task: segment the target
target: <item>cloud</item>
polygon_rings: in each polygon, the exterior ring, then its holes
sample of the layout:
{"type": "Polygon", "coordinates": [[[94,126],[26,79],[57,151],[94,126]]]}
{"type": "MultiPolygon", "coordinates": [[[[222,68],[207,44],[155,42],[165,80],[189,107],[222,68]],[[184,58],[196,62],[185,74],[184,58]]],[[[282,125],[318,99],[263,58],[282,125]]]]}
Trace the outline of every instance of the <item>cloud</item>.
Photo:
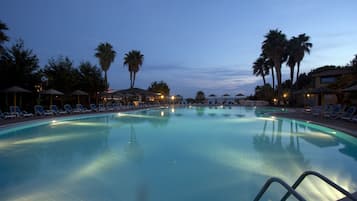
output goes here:
{"type": "Polygon", "coordinates": [[[163,81],[167,82],[173,93],[180,94],[186,97],[193,97],[198,90],[202,90],[206,93],[215,93],[217,94],[230,93],[234,94],[239,93],[251,94],[256,86],[262,79],[253,75],[251,69],[247,69],[240,67],[237,65],[210,67],[177,66],[173,65],[161,65],[159,66],[146,66],[143,73],[139,75],[141,80],[148,82],[163,80],[163,81]]]}

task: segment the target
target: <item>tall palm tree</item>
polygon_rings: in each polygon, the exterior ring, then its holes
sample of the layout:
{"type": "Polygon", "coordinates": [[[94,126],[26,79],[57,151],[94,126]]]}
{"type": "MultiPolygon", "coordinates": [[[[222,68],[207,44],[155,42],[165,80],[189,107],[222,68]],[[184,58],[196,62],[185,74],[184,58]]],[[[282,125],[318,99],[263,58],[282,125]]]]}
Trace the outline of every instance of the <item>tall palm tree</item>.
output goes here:
{"type": "Polygon", "coordinates": [[[263,82],[265,86],[266,82],[265,76],[269,74],[269,69],[267,65],[266,64],[266,58],[265,58],[261,56],[253,63],[252,69],[253,67],[253,74],[257,76],[262,76],[263,82]]]}
{"type": "Polygon", "coordinates": [[[290,74],[291,88],[294,82],[294,74],[295,66],[297,63],[297,56],[299,49],[299,41],[297,37],[292,37],[288,42],[287,48],[288,58],[287,64],[290,68],[290,74]]]}
{"type": "Polygon", "coordinates": [[[277,89],[278,93],[278,99],[282,98],[281,97],[281,67],[282,63],[286,60],[286,52],[287,40],[285,34],[278,30],[270,30],[268,34],[265,35],[265,39],[263,42],[262,48],[263,54],[273,61],[276,72],[277,79],[278,85],[277,89]]]}
{"type": "Polygon", "coordinates": [[[109,69],[112,62],[114,61],[116,53],[113,49],[113,46],[110,44],[106,42],[107,43],[100,43],[96,49],[95,58],[96,56],[99,60],[100,65],[105,74],[104,79],[106,85],[106,89],[109,87],[107,79],[107,72],[109,69]]]}
{"type": "Polygon", "coordinates": [[[2,43],[9,40],[9,37],[2,31],[7,30],[8,30],[8,28],[6,24],[1,21],[0,22],[0,54],[3,50],[2,43]]]}
{"type": "Polygon", "coordinates": [[[271,59],[267,58],[264,54],[261,55],[265,58],[265,62],[264,66],[265,65],[267,69],[271,71],[272,81],[272,87],[275,92],[275,77],[274,68],[274,64],[271,59]]]}
{"type": "Polygon", "coordinates": [[[300,64],[303,59],[305,55],[305,52],[309,54],[312,47],[313,46],[311,42],[309,42],[310,37],[308,36],[305,33],[303,34],[298,35],[297,39],[299,42],[299,48],[296,56],[297,68],[297,72],[296,79],[298,79],[300,68],[300,64]]]}
{"type": "Polygon", "coordinates": [[[125,54],[124,61],[124,67],[127,66],[130,73],[130,88],[133,88],[135,84],[136,74],[140,69],[141,65],[142,66],[144,58],[144,56],[140,51],[136,50],[133,50],[125,54]]]}

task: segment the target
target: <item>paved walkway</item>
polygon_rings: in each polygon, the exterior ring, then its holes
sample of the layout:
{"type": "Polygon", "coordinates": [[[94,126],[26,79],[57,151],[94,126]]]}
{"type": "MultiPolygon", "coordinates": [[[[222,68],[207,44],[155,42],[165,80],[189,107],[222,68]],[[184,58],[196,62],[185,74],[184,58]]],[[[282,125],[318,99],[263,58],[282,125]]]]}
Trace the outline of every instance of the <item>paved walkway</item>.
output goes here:
{"type": "Polygon", "coordinates": [[[279,113],[274,113],[273,115],[281,117],[296,119],[301,120],[309,121],[316,124],[331,128],[342,131],[351,135],[355,137],[357,137],[357,123],[339,119],[331,119],[318,116],[318,117],[312,115],[312,114],[304,112],[303,109],[289,109],[289,112],[279,113]]]}

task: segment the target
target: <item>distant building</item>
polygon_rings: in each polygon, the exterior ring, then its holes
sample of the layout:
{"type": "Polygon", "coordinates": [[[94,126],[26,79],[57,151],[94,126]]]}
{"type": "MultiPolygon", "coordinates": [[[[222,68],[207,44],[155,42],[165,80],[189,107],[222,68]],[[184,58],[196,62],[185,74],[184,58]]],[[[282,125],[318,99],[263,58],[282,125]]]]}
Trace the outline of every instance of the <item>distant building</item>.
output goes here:
{"type": "Polygon", "coordinates": [[[311,74],[313,79],[313,88],[306,90],[305,91],[305,102],[309,105],[317,105],[334,104],[338,103],[338,96],[342,93],[342,89],[332,89],[328,88],[330,85],[336,83],[342,76],[353,73],[350,69],[344,68],[341,68],[337,69],[330,69],[317,72],[311,74]]]}

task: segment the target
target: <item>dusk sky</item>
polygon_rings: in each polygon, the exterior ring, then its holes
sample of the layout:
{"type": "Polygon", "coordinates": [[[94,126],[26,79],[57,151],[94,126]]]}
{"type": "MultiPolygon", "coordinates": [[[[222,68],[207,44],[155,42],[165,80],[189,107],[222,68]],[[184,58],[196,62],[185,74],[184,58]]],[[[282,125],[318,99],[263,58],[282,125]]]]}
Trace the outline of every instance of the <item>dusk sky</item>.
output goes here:
{"type": "MultiPolygon", "coordinates": [[[[248,95],[252,93],[256,85],[262,83],[261,78],[252,75],[252,63],[259,56],[264,35],[271,29],[281,29],[289,38],[302,33],[309,35],[313,44],[311,54],[306,56],[301,67],[301,72],[308,72],[312,69],[325,65],[346,65],[357,53],[357,0],[262,0],[144,0],[62,0],[58,1],[44,0],[2,0],[0,10],[0,20],[7,24],[9,30],[5,32],[12,40],[4,45],[10,45],[20,38],[24,40],[26,48],[32,49],[38,55],[42,68],[51,57],[68,56],[77,65],[82,61],[88,61],[98,65],[98,60],[94,57],[95,49],[101,42],[110,42],[118,54],[108,73],[108,80],[112,89],[129,88],[129,72],[123,65],[124,54],[132,49],[140,50],[144,55],[144,63],[137,76],[136,87],[147,88],[151,82],[163,80],[168,83],[172,94],[180,94],[186,97],[194,97],[198,90],[204,91],[207,95],[214,93],[218,95],[242,93],[248,95]]],[[[283,72],[286,78],[289,71],[287,67],[283,65],[283,72]]]]}

